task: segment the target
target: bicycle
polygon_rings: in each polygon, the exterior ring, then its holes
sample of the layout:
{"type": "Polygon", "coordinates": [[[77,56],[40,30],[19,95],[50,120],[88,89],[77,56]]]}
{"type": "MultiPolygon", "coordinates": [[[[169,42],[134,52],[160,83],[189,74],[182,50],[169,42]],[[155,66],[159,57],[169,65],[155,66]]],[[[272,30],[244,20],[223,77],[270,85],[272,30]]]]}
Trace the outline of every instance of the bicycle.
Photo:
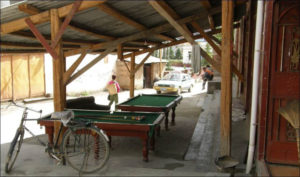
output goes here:
{"type": "Polygon", "coordinates": [[[12,141],[7,155],[5,167],[5,172],[8,173],[10,172],[16,160],[21,148],[23,141],[25,130],[31,134],[40,144],[46,147],[45,151],[53,158],[57,160],[59,164],[67,162],[69,165],[80,173],[92,173],[101,169],[106,163],[109,157],[110,151],[108,140],[109,140],[105,133],[100,129],[94,126],[92,122],[81,120],[75,120],[73,112],[69,111],[57,112],[53,113],[50,120],[59,120],[62,122],[56,139],[54,145],[48,143],[46,144],[31,132],[25,125],[25,121],[37,121],[42,119],[41,115],[43,110],[38,111],[21,105],[19,105],[12,101],[13,105],[24,109],[22,116],[21,122],[12,141]],[[37,119],[27,119],[28,111],[29,110],[40,114],[40,117],[37,119]],[[68,129],[63,133],[63,137],[61,142],[59,145],[59,138],[62,132],[64,125],[68,129]],[[93,158],[90,158],[90,154],[93,154],[93,158]]]}

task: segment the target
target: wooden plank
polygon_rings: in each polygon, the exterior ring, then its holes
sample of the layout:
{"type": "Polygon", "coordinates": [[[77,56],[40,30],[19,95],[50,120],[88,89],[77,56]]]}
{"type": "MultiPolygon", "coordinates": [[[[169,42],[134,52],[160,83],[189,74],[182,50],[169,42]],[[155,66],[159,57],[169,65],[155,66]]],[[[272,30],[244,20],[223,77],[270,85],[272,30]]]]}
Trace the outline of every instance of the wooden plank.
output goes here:
{"type": "Polygon", "coordinates": [[[176,20],[180,19],[180,16],[167,4],[163,1],[149,1],[150,5],[162,16],[186,39],[192,44],[194,44],[195,43],[193,39],[191,38],[192,34],[189,30],[185,24],[179,24],[176,20]]]}
{"type": "Polygon", "coordinates": [[[115,48],[112,48],[108,49],[101,53],[102,54],[94,59],[80,70],[71,76],[72,77],[68,80],[67,84],[71,83],[73,81],[82,74],[97,63],[105,57],[114,50],[115,50],[115,48]]]}
{"type": "Polygon", "coordinates": [[[34,15],[40,13],[40,10],[37,8],[29,4],[20,4],[18,7],[19,10],[30,15],[34,15]]]}
{"type": "Polygon", "coordinates": [[[134,51],[131,55],[131,63],[130,67],[131,65],[130,80],[130,98],[134,97],[134,93],[135,79],[135,69],[134,71],[135,65],[135,55],[134,51]]]}
{"type": "Polygon", "coordinates": [[[123,54],[123,49],[122,44],[118,44],[117,49],[117,53],[118,59],[122,61],[123,59],[124,61],[123,54]]]}
{"type": "MultiPolygon", "coordinates": [[[[27,27],[27,25],[25,21],[25,19],[30,18],[30,19],[33,23],[34,24],[38,24],[46,22],[50,20],[50,10],[48,10],[29,17],[22,18],[8,22],[7,23],[1,24],[1,34],[6,34],[18,31],[23,29],[27,27]]],[[[85,10],[89,8],[94,7],[100,4],[106,2],[104,1],[83,1],[80,6],[78,10],[79,11],[85,10]]],[[[58,8],[59,18],[60,18],[64,17],[68,15],[72,8],[73,4],[71,4],[60,8],[58,8]]]]}
{"type": "Polygon", "coordinates": [[[222,1],[222,57],[221,70],[227,72],[222,72],[221,77],[222,78],[221,85],[221,110],[220,114],[221,118],[220,121],[221,137],[220,156],[231,156],[231,123],[232,101],[232,53],[233,41],[232,37],[233,27],[232,29],[233,21],[233,1],[222,1]]]}
{"type": "MultiPolygon", "coordinates": [[[[2,49],[10,48],[15,49],[45,49],[42,45],[36,44],[31,44],[29,45],[25,43],[26,44],[22,43],[8,42],[1,42],[1,44],[0,44],[2,49]]],[[[64,46],[64,49],[69,49],[67,50],[75,49],[79,48],[79,46],[64,46]]]]}
{"type": "Polygon", "coordinates": [[[79,57],[71,66],[63,75],[63,82],[66,86],[70,77],[74,72],[83,60],[87,53],[86,49],[85,51],[84,49],[83,51],[79,57]]]}
{"type": "Polygon", "coordinates": [[[53,41],[52,39],[51,48],[55,48],[58,42],[61,38],[63,34],[63,33],[67,27],[68,25],[71,21],[74,15],[77,11],[79,7],[82,2],[82,0],[78,0],[74,3],[73,4],[72,8],[65,19],[63,23],[60,27],[59,31],[57,32],[56,37],[53,41]]]}

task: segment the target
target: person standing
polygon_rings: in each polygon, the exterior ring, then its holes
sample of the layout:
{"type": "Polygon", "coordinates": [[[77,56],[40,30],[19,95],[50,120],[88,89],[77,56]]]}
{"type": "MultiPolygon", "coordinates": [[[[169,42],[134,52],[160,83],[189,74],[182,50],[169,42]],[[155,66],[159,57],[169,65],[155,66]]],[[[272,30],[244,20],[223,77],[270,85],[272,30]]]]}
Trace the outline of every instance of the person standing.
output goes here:
{"type": "Polygon", "coordinates": [[[117,81],[116,80],[116,76],[114,75],[112,75],[112,80],[108,82],[107,86],[106,87],[109,93],[108,100],[110,101],[109,104],[110,108],[111,106],[112,105],[114,101],[115,103],[115,110],[117,109],[118,99],[118,94],[120,91],[120,87],[117,81]]]}

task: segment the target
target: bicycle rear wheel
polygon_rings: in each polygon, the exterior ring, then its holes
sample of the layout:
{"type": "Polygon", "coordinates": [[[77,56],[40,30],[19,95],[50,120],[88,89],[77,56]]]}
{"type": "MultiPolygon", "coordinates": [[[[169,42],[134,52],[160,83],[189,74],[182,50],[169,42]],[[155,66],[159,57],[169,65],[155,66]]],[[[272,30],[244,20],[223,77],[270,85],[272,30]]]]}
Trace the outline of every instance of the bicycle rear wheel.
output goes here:
{"type": "Polygon", "coordinates": [[[62,145],[64,156],[68,164],[70,164],[73,168],[82,173],[92,173],[102,168],[106,163],[109,157],[110,149],[107,141],[105,137],[101,131],[97,128],[93,127],[81,127],[76,128],[69,128],[65,134],[63,140],[63,147],[62,145]]]}
{"type": "Polygon", "coordinates": [[[9,173],[11,170],[15,162],[21,148],[21,147],[23,140],[24,135],[24,131],[18,129],[13,140],[10,145],[10,147],[6,158],[5,171],[7,173],[9,173]]]}

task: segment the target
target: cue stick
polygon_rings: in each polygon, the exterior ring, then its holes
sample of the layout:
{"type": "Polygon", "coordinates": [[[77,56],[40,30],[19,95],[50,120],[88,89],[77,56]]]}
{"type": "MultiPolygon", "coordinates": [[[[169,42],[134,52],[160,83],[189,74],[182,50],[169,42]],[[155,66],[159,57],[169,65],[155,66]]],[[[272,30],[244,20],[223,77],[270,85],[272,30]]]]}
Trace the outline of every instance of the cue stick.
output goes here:
{"type": "Polygon", "coordinates": [[[126,121],[132,121],[137,120],[135,121],[140,121],[144,119],[144,115],[143,117],[142,115],[140,120],[134,119],[132,119],[132,117],[136,117],[135,116],[131,116],[131,118],[131,119],[126,120],[124,116],[123,115],[123,119],[115,119],[105,118],[108,117],[113,117],[111,118],[115,117],[119,117],[122,118],[122,116],[114,116],[110,115],[106,116],[91,116],[85,115],[81,115],[76,117],[88,118],[102,120],[111,120],[126,121]]]}

